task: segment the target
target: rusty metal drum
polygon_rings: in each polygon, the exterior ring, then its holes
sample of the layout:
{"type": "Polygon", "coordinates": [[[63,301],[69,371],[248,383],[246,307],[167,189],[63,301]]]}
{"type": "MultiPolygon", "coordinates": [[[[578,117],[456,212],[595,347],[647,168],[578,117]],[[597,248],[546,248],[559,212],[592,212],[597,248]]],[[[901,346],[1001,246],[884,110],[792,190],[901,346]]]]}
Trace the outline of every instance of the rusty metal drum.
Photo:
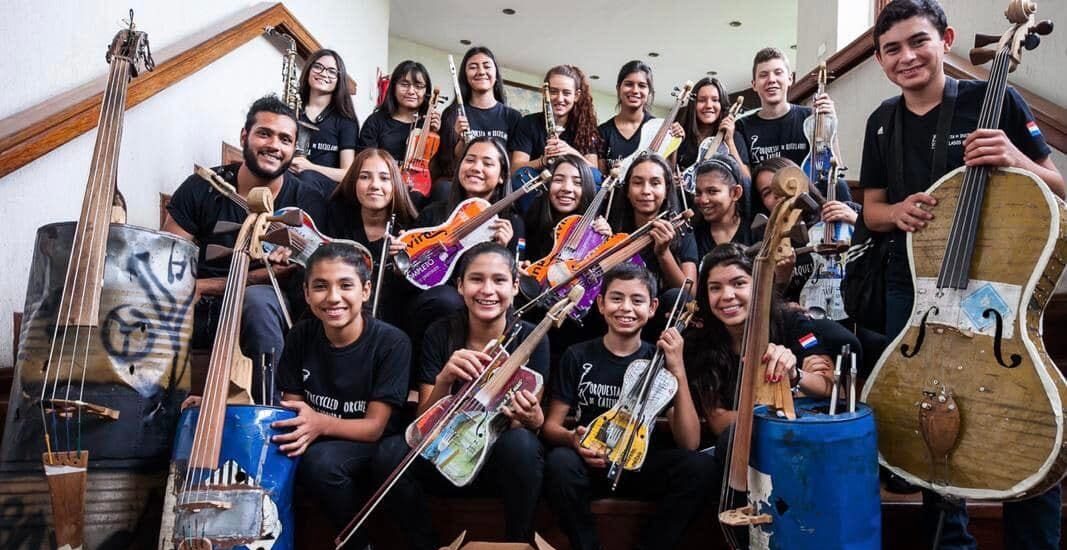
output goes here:
{"type": "MultiPolygon", "coordinates": [[[[97,327],[55,327],[75,229],[75,222],[47,224],[38,230],[27,292],[15,375],[0,454],[0,472],[15,472],[41,468],[41,454],[45,449],[41,402],[52,400],[79,400],[117,412],[117,418],[81,414],[77,433],[67,433],[68,442],[53,434],[52,448],[87,448],[94,468],[158,467],[165,471],[182,402],[190,388],[189,362],[195,293],[197,248],[192,242],[166,233],[128,225],[114,224],[110,226],[97,327]],[[67,339],[53,349],[52,340],[67,339]],[[46,368],[58,364],[65,368],[46,368]]],[[[64,434],[64,428],[52,426],[54,434],[64,434]]]]}

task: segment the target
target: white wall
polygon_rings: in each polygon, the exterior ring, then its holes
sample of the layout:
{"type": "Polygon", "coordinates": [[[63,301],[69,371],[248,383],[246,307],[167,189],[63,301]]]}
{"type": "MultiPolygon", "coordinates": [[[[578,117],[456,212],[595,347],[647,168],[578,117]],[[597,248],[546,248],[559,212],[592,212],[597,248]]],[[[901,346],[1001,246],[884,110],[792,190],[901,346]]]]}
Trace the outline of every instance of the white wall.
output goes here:
{"type": "MultiPolygon", "coordinates": [[[[450,52],[414,42],[397,36],[389,36],[389,72],[402,61],[409,59],[420,62],[427,67],[434,85],[440,88],[442,93],[451,98],[455,95],[448,64],[447,55],[452,54],[457,64],[461,62],[465,49],[450,52]]],[[[598,120],[602,122],[613,116],[615,112],[616,99],[614,95],[593,91],[593,98],[598,120]]],[[[543,81],[543,73],[537,75],[501,67],[505,80],[540,87],[543,81]]]]}
{"type": "MultiPolygon", "coordinates": [[[[246,109],[256,97],[280,90],[281,52],[264,38],[258,38],[127,112],[120,160],[119,186],[128,201],[129,223],[158,228],[158,193],[171,193],[190,172],[193,163],[218,164],[222,140],[237,144],[246,109]]],[[[0,116],[7,116],[106,73],[104,51],[132,3],[138,28],[147,32],[154,52],[250,5],[252,1],[188,0],[182,3],[116,1],[41,3],[21,0],[8,6],[0,34],[0,46],[12,55],[0,56],[0,73],[6,76],[0,90],[0,116]],[[32,50],[34,55],[13,55],[32,50]]],[[[0,253],[0,366],[11,365],[11,312],[22,311],[36,227],[52,222],[77,219],[96,133],[95,129],[0,180],[0,219],[6,220],[0,253]]],[[[389,4],[387,0],[291,0],[286,5],[321,43],[339,51],[359,87],[355,100],[361,118],[371,111],[375,68],[386,66],[389,4]]]]}

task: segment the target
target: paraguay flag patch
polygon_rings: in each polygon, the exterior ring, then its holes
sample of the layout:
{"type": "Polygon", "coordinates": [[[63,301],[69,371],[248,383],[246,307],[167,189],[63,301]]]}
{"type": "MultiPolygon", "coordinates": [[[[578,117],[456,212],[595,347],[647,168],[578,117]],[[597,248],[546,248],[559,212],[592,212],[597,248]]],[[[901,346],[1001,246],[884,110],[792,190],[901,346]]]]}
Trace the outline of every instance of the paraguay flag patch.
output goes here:
{"type": "Polygon", "coordinates": [[[1026,127],[1032,137],[1038,137],[1042,135],[1042,134],[1036,122],[1031,120],[1027,122],[1026,127]]]}
{"type": "Polygon", "coordinates": [[[809,349],[814,346],[818,344],[818,340],[813,333],[809,333],[799,338],[798,341],[803,349],[809,349]]]}

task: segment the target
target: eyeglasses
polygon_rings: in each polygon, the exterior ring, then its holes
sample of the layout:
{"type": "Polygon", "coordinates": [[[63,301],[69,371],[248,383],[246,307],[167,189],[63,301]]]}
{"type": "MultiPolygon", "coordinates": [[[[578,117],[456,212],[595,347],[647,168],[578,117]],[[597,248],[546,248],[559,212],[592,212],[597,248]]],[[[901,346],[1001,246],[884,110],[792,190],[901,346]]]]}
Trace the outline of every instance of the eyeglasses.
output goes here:
{"type": "Polygon", "coordinates": [[[397,88],[402,89],[410,89],[414,88],[416,91],[421,92],[425,91],[427,87],[426,84],[419,82],[412,82],[408,80],[399,80],[396,84],[397,88]]]}
{"type": "Polygon", "coordinates": [[[330,67],[327,67],[317,62],[311,63],[311,71],[315,73],[320,74],[329,78],[334,79],[338,77],[339,73],[338,69],[330,67]]]}

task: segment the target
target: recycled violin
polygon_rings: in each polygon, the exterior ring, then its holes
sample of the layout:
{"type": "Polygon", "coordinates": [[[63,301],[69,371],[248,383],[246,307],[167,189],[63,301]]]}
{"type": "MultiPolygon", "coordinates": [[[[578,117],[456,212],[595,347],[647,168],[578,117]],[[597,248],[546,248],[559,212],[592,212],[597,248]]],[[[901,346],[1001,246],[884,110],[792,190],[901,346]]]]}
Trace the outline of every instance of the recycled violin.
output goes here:
{"type": "Polygon", "coordinates": [[[411,450],[356,515],[334,540],[339,550],[354,534],[413,462],[421,456],[433,464],[442,475],[456,486],[466,486],[477,476],[498,436],[508,428],[509,422],[501,411],[519,391],[539,392],[543,382],[541,374],[523,366],[552,326],[559,326],[583,292],[580,286],[574,288],[567,297],[555,304],[511,355],[507,351],[508,344],[518,335],[520,325],[515,322],[509,338],[507,332],[483,350],[492,359],[479,376],[468,382],[455,394],[444,397],[432,405],[406,429],[405,438],[411,450]]]}
{"type": "Polygon", "coordinates": [[[680,89],[676,88],[673,94],[676,99],[672,108],[664,119],[651,119],[642,124],[639,144],[634,153],[620,160],[617,166],[620,174],[626,175],[630,165],[643,153],[656,153],[666,158],[675,152],[681,144],[682,139],[668,135],[670,128],[675,121],[681,108],[688,104],[692,97],[693,81],[686,81],[680,89]]]}
{"type": "Polygon", "coordinates": [[[400,169],[401,176],[408,189],[425,197],[430,197],[432,182],[429,169],[430,162],[437,152],[440,144],[440,136],[435,132],[429,131],[430,112],[436,108],[441,98],[440,89],[435,87],[427,104],[427,113],[423,118],[422,124],[412,129],[409,135],[404,159],[400,169]]]}
{"type": "Polygon", "coordinates": [[[513,191],[493,204],[481,198],[469,198],[460,203],[445,222],[433,227],[405,231],[398,237],[405,245],[405,249],[396,255],[397,264],[411,283],[424,290],[446,282],[463,252],[471,246],[491,239],[490,222],[497,219],[497,215],[524,195],[545,185],[552,177],[550,172],[544,170],[540,175],[528,181],[520,188],[513,191]]]}
{"type": "MultiPolygon", "coordinates": [[[[715,135],[704,139],[700,144],[695,162],[683,171],[681,177],[681,188],[686,192],[692,194],[696,192],[695,170],[698,165],[712,155],[730,153],[724,142],[726,134],[725,128],[720,128],[715,135]]],[[[728,116],[734,117],[735,121],[740,119],[740,112],[743,107],[744,97],[738,96],[736,101],[729,109],[728,116]]]]}
{"type": "MultiPolygon", "coordinates": [[[[658,347],[651,360],[643,359],[635,360],[627,367],[619,399],[612,408],[595,418],[590,424],[580,444],[584,448],[596,451],[607,458],[607,476],[612,482],[612,490],[616,489],[624,470],[638,470],[643,465],[657,417],[673,399],[678,389],[678,379],[665,368],[665,356],[658,347]]],[[[666,326],[681,331],[685,329],[695,312],[697,302],[687,299],[693,282],[687,278],[671,309],[666,326]]]]}
{"type": "MultiPolygon", "coordinates": [[[[821,113],[816,110],[805,119],[803,125],[804,134],[809,144],[808,154],[802,163],[801,168],[811,182],[826,181],[828,190],[835,183],[827,179],[831,160],[836,156],[833,149],[837,134],[837,116],[821,113]]],[[[816,96],[825,94],[828,72],[826,62],[824,61],[819,64],[816,96]]]]}

